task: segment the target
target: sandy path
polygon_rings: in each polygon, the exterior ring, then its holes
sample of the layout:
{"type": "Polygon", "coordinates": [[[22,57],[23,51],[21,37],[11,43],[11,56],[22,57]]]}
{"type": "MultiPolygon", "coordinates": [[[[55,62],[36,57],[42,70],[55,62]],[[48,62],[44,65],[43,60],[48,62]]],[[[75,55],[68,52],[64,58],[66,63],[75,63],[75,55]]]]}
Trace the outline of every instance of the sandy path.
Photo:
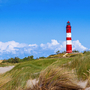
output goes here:
{"type": "Polygon", "coordinates": [[[14,66],[9,66],[5,67],[0,67],[0,74],[4,73],[12,69],[14,66]]]}

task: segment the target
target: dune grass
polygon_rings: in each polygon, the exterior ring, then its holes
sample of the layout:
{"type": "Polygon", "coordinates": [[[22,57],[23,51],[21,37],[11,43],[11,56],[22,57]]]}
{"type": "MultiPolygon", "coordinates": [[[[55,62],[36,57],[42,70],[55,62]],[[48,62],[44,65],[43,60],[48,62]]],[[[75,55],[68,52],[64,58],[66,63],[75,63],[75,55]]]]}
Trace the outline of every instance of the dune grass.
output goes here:
{"type": "Polygon", "coordinates": [[[12,66],[14,66],[18,64],[16,63],[0,63],[0,67],[12,66]]]}
{"type": "Polygon", "coordinates": [[[38,78],[40,74],[40,72],[50,65],[58,61],[60,61],[59,65],[61,65],[68,62],[72,60],[72,58],[67,59],[69,58],[62,58],[56,59],[58,58],[52,58],[54,59],[50,58],[48,59],[47,57],[46,59],[38,60],[28,61],[17,64],[12,70],[2,75],[0,75],[0,90],[20,90],[24,89],[27,81],[28,80],[31,78],[34,79],[34,78],[38,78]],[[6,80],[3,84],[2,82],[6,79],[6,80]]]}
{"type": "Polygon", "coordinates": [[[32,89],[30,88],[25,90],[82,90],[82,88],[81,87],[77,85],[77,80],[76,82],[77,79],[75,75],[74,76],[74,72],[73,74],[69,69],[63,68],[59,66],[59,67],[55,65],[51,65],[43,71],[41,73],[39,77],[39,83],[35,85],[32,89]]]}
{"type": "MultiPolygon", "coordinates": [[[[46,90],[50,90],[48,89],[46,87],[51,84],[51,87],[54,88],[54,89],[51,90],[55,90],[55,89],[56,88],[60,88],[58,89],[57,90],[58,90],[61,88],[63,88],[58,85],[63,81],[64,83],[63,82],[62,86],[67,86],[67,87],[63,87],[64,89],[61,90],[71,90],[73,89],[70,89],[72,87],[73,88],[76,90],[79,90],[76,88],[81,88],[74,83],[71,82],[75,79],[75,78],[71,71],[74,70],[75,73],[73,74],[77,74],[78,79],[82,79],[85,80],[89,78],[90,78],[89,72],[90,67],[89,62],[90,64],[90,52],[88,52],[84,54],[76,54],[78,55],[71,54],[70,56],[70,54],[65,58],[59,57],[59,54],[58,57],[60,58],[56,58],[56,55],[55,58],[47,58],[38,60],[34,60],[30,61],[22,62],[18,64],[10,71],[2,75],[0,75],[0,90],[24,90],[26,85],[27,80],[36,78],[39,78],[40,82],[38,84],[39,87],[43,85],[46,89],[46,90]],[[68,86],[69,87],[70,85],[70,88],[68,89],[66,89],[68,86]],[[61,81],[61,82],[58,81],[62,80],[61,81]],[[55,85],[56,87],[54,87],[55,85]],[[65,69],[62,69],[63,68],[65,69]],[[64,73],[65,72],[67,73],[64,73]],[[4,81],[5,80],[7,81],[4,81]],[[65,83],[66,82],[68,83],[65,83]]],[[[38,90],[41,88],[37,89],[38,90]]]]}
{"type": "Polygon", "coordinates": [[[84,80],[88,79],[89,76],[90,78],[90,52],[88,52],[83,55],[78,55],[74,58],[73,58],[72,62],[66,65],[67,67],[74,70],[74,68],[76,73],[77,73],[79,79],[83,79],[84,80]]]}
{"type": "Polygon", "coordinates": [[[90,52],[86,52],[85,54],[81,54],[77,55],[73,58],[72,59],[73,60],[69,60],[70,59],[72,58],[68,58],[68,59],[70,62],[67,62],[63,60],[63,62],[62,62],[59,60],[58,60],[52,64],[43,71],[41,73],[39,77],[39,83],[37,84],[36,85],[33,89],[25,89],[28,90],[80,90],[78,89],[82,90],[84,89],[76,84],[80,81],[88,80],[88,82],[87,86],[90,87],[90,52]]]}

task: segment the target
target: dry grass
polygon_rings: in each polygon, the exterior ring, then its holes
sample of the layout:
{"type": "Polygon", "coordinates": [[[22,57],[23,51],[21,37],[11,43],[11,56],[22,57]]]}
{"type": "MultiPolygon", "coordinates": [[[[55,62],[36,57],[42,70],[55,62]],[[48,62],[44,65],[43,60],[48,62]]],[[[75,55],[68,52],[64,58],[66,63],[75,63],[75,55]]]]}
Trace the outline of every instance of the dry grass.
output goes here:
{"type": "Polygon", "coordinates": [[[51,55],[46,58],[59,58],[63,57],[64,53],[59,53],[61,54],[51,55]]]}
{"type": "Polygon", "coordinates": [[[39,79],[39,83],[32,89],[29,88],[29,89],[26,90],[82,90],[82,88],[76,84],[76,80],[77,80],[75,75],[71,72],[68,70],[64,68],[57,67],[53,66],[51,66],[49,67],[42,72],[41,73],[39,79]]]}
{"type": "Polygon", "coordinates": [[[90,76],[90,52],[87,53],[82,56],[83,55],[78,55],[74,58],[73,58],[72,62],[67,64],[66,67],[71,69],[75,69],[76,72],[78,76],[78,79],[82,79],[85,80],[89,78],[90,76]]]}
{"type": "MultiPolygon", "coordinates": [[[[76,76],[71,72],[73,68],[69,68],[71,67],[70,66],[66,66],[68,62],[72,61],[71,62],[71,64],[74,58],[72,57],[74,56],[70,56],[70,58],[45,58],[47,59],[37,60],[31,61],[20,63],[12,70],[8,72],[5,74],[3,75],[7,76],[8,74],[9,78],[7,77],[0,76],[0,86],[1,84],[0,90],[25,90],[23,89],[28,90],[80,90],[78,89],[82,90],[82,88],[78,86],[76,82],[77,78],[77,76],[76,76]],[[25,87],[27,80],[29,80],[31,76],[32,79],[37,78],[39,78],[39,82],[35,85],[33,89],[26,89],[25,87]],[[38,76],[33,74],[38,72],[41,72],[39,76],[39,73],[38,76]],[[5,82],[4,84],[2,83],[5,82]],[[41,71],[42,69],[42,73],[41,71]],[[10,76],[11,74],[11,78],[10,76]],[[5,80],[6,78],[6,82],[5,80]]],[[[75,65],[75,66],[74,69],[75,68],[77,64],[73,64],[72,63],[73,67],[75,65]]],[[[59,55],[57,56],[59,57],[59,55]]]]}
{"type": "Polygon", "coordinates": [[[0,62],[1,64],[3,60],[0,60],[0,62]]]}
{"type": "Polygon", "coordinates": [[[5,76],[2,74],[0,74],[0,87],[2,87],[11,80],[11,77],[9,76],[5,76]],[[3,76],[3,77],[2,78],[2,76],[3,76]]]}
{"type": "MultiPolygon", "coordinates": [[[[52,55],[51,55],[46,58],[63,58],[63,55],[65,55],[65,53],[58,53],[60,54],[52,55]]],[[[70,53],[65,56],[69,58],[70,57],[74,57],[78,55],[83,55],[83,53],[70,53]]]]}

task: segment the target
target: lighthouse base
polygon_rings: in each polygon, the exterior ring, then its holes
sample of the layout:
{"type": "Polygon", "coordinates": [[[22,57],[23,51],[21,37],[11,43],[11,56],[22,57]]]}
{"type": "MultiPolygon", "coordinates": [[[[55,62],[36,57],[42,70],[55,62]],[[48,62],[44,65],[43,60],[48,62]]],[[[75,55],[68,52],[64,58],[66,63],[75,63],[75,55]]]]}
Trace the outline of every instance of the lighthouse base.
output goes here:
{"type": "Polygon", "coordinates": [[[72,53],[72,51],[66,51],[66,53],[72,53]]]}

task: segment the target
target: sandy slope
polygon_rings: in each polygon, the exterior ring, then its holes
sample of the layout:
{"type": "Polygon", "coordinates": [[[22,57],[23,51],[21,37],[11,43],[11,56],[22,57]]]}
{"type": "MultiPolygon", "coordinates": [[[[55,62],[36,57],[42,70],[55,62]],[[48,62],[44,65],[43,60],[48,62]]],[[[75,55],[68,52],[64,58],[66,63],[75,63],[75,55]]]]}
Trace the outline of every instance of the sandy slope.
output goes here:
{"type": "Polygon", "coordinates": [[[3,60],[0,60],[0,62],[1,64],[3,60]]]}
{"type": "Polygon", "coordinates": [[[9,66],[7,67],[0,67],[0,74],[3,73],[4,73],[12,69],[14,66],[9,66]]]}

